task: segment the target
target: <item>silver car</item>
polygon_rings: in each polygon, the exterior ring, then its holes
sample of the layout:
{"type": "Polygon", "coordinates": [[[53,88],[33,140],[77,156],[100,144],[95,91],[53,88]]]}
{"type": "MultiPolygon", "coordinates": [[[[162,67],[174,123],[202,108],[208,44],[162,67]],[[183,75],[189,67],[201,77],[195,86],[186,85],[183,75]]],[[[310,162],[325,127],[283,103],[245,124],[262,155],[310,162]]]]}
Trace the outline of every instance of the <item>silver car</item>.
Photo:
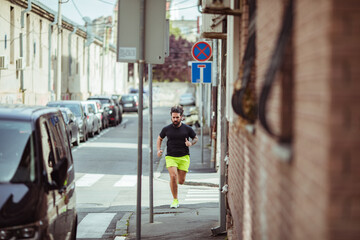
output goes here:
{"type": "Polygon", "coordinates": [[[96,116],[93,109],[90,104],[86,101],[82,101],[81,103],[87,120],[86,121],[87,128],[89,129],[89,136],[92,137],[94,136],[96,132],[98,132],[100,128],[98,124],[96,116]]]}
{"type": "Polygon", "coordinates": [[[97,127],[97,131],[95,131],[99,134],[102,128],[102,114],[100,110],[101,110],[101,107],[97,101],[93,100],[89,100],[86,102],[88,102],[90,106],[93,110],[96,117],[96,119],[97,123],[95,124],[97,127]]]}

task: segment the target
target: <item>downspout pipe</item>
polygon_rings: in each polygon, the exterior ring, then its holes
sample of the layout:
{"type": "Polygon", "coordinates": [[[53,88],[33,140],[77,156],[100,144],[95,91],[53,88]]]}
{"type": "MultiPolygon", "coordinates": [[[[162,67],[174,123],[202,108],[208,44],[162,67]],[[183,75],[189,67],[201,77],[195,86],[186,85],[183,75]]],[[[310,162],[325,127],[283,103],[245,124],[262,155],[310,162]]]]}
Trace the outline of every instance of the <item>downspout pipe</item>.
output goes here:
{"type": "Polygon", "coordinates": [[[59,13],[55,13],[53,22],[49,24],[48,39],[49,44],[48,53],[48,91],[51,92],[51,100],[54,100],[54,94],[51,77],[51,68],[52,62],[51,58],[52,42],[52,26],[56,25],[57,24],[58,14],[59,13]]]}
{"type": "MultiPolygon", "coordinates": [[[[32,0],[28,0],[28,5],[27,9],[23,10],[21,13],[21,25],[20,42],[20,56],[22,59],[24,55],[23,50],[23,29],[25,26],[24,18],[25,14],[31,11],[32,7],[31,8],[32,0]]],[[[24,94],[24,93],[26,89],[24,89],[24,71],[25,70],[21,69],[20,74],[20,90],[22,94],[22,103],[25,103],[24,94]]]]}
{"type": "Polygon", "coordinates": [[[92,23],[90,18],[88,17],[84,17],[83,19],[86,23],[87,28],[86,29],[87,41],[86,43],[88,56],[87,57],[87,87],[89,96],[91,96],[90,81],[90,46],[94,39],[93,40],[92,29],[92,23]]]}
{"type": "Polygon", "coordinates": [[[69,67],[67,81],[67,89],[66,94],[69,94],[69,76],[70,76],[74,75],[72,73],[72,43],[71,39],[72,35],[76,33],[77,29],[77,28],[75,25],[73,31],[69,34],[68,39],[68,46],[69,62],[69,67]]]}

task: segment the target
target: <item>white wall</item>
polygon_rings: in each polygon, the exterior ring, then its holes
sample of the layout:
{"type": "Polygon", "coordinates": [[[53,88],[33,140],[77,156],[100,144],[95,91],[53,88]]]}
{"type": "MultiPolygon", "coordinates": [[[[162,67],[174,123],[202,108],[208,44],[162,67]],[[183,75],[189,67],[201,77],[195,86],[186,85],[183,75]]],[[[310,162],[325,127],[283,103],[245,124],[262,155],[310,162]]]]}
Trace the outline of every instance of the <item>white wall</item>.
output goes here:
{"type": "MultiPolygon", "coordinates": [[[[0,56],[7,56],[9,63],[8,68],[0,70],[0,103],[19,103],[43,105],[55,97],[52,92],[56,93],[57,41],[57,27],[53,25],[53,30],[51,36],[51,57],[50,62],[48,57],[49,45],[50,45],[48,37],[50,20],[35,13],[34,9],[39,7],[33,4],[33,9],[29,13],[29,24],[27,24],[27,18],[25,13],[24,29],[21,28],[21,11],[26,9],[6,0],[0,0],[0,56]],[[29,59],[24,68],[24,94],[20,93],[21,71],[16,71],[16,61],[20,56],[20,40],[19,35],[22,30],[23,34],[23,44],[24,60],[29,59]],[[11,40],[14,45],[14,61],[10,64],[10,58],[11,40]],[[10,7],[14,7],[14,24],[12,28],[11,27],[10,7]],[[14,31],[14,39],[11,39],[11,29],[14,31]],[[51,67],[50,70],[50,85],[49,82],[49,63],[51,67]]],[[[102,65],[102,42],[96,38],[90,45],[90,55],[88,56],[88,48],[83,30],[78,30],[74,33],[67,29],[63,28],[61,45],[62,51],[62,60],[61,97],[64,99],[72,99],[81,100],[86,99],[89,95],[102,94],[124,93],[128,89],[127,82],[127,63],[116,63],[116,54],[113,48],[105,54],[104,61],[102,65]],[[88,57],[90,58],[90,94],[88,91],[88,57]],[[104,70],[103,92],[101,92],[102,66],[104,70]],[[70,56],[71,58],[71,68],[70,65],[70,56]]],[[[55,14],[51,11],[50,15],[55,14]]]]}

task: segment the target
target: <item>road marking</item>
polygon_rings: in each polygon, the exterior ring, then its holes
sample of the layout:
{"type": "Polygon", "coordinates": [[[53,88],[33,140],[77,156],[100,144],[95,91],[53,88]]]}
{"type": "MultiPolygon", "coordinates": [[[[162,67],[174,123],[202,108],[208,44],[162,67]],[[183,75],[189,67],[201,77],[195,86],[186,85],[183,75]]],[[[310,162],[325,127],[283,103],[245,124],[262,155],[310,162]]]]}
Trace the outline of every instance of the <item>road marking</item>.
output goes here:
{"type": "MultiPolygon", "coordinates": [[[[127,149],[136,149],[138,148],[138,144],[136,143],[123,143],[105,142],[100,142],[96,141],[98,142],[88,142],[83,145],[83,148],[110,148],[127,149]]],[[[148,148],[148,145],[146,144],[142,144],[143,148],[148,148]]]]}
{"type": "Polygon", "coordinates": [[[199,202],[197,201],[203,202],[207,201],[214,202],[218,202],[219,200],[219,190],[217,189],[189,189],[189,190],[186,195],[185,200],[185,201],[190,202],[199,202]]]}
{"type": "Polygon", "coordinates": [[[120,180],[113,185],[113,186],[118,187],[131,187],[136,185],[137,181],[137,176],[135,175],[124,175],[120,180]]]}
{"type": "Polygon", "coordinates": [[[115,213],[90,213],[86,215],[86,216],[80,223],[77,228],[77,238],[102,238],[102,237],[109,225],[115,215],[115,213]]]}
{"type": "Polygon", "coordinates": [[[80,178],[76,181],[76,187],[88,187],[93,185],[94,184],[104,176],[104,174],[86,174],[80,178]]]}

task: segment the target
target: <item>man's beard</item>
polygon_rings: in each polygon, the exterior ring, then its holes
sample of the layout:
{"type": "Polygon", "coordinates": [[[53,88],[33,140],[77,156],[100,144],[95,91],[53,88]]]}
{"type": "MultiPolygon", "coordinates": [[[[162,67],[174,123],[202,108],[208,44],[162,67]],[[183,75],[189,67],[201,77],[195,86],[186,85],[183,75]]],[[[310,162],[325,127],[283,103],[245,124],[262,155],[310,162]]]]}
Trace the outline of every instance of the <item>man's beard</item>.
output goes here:
{"type": "Polygon", "coordinates": [[[179,127],[180,123],[180,121],[176,123],[174,121],[173,124],[175,127],[179,127]]]}

